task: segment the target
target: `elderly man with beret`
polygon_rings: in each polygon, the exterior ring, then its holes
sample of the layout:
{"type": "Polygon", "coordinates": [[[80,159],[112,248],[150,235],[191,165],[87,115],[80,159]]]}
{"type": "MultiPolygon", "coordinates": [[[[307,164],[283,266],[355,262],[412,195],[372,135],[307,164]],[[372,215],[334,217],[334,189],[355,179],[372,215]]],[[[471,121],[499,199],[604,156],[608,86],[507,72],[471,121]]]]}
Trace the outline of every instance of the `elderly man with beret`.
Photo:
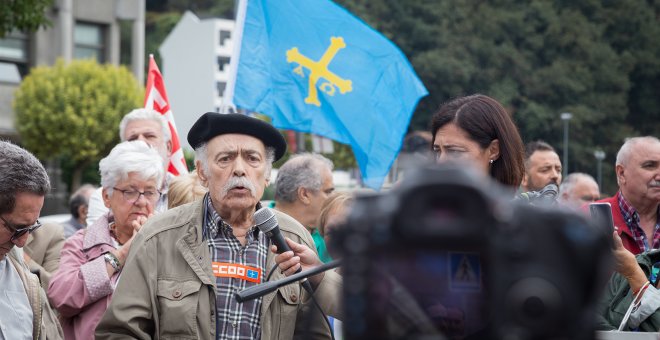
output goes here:
{"type": "MultiPolygon", "coordinates": [[[[188,141],[195,148],[197,172],[202,182],[210,191],[202,200],[181,206],[150,219],[135,238],[111,304],[97,329],[97,339],[156,338],[207,339],[292,339],[298,322],[304,322],[296,317],[302,303],[307,302],[309,294],[298,285],[289,285],[255,300],[238,303],[234,296],[235,292],[264,282],[268,271],[275,266],[275,254],[268,250],[272,242],[255,226],[254,213],[261,208],[259,201],[268,182],[272,163],[284,155],[286,148],[285,140],[274,127],[257,119],[238,114],[205,113],[193,126],[188,135],[188,141]]],[[[333,315],[338,298],[336,289],[341,286],[331,274],[317,276],[311,279],[317,301],[333,315]]],[[[310,247],[314,244],[308,231],[293,219],[283,214],[276,214],[278,224],[285,237],[310,247]]],[[[272,280],[285,276],[276,269],[272,280]]]]}

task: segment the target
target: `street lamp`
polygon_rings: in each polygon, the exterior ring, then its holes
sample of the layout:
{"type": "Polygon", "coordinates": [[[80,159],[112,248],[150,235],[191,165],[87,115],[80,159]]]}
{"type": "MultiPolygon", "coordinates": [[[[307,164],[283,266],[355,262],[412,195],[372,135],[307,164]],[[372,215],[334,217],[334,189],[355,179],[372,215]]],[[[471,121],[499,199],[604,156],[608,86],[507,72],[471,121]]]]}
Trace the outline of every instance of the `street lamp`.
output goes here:
{"type": "Polygon", "coordinates": [[[568,125],[569,121],[572,117],[572,113],[564,112],[566,113],[561,113],[560,117],[563,122],[564,128],[564,144],[563,149],[564,147],[563,154],[563,175],[564,179],[567,175],[568,171],[568,143],[569,139],[568,130],[568,125]]]}
{"type": "Polygon", "coordinates": [[[595,150],[594,153],[594,157],[596,158],[597,162],[597,180],[599,188],[602,192],[602,162],[605,158],[605,152],[601,150],[595,150]]]}

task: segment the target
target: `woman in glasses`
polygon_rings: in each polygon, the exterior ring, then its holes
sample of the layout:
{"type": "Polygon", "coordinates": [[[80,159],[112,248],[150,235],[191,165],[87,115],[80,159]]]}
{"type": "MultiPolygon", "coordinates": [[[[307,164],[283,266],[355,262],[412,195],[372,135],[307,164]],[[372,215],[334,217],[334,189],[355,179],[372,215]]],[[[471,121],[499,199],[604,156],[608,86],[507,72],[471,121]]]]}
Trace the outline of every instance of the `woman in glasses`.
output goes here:
{"type": "Polygon", "coordinates": [[[90,226],[77,232],[65,242],[62,250],[60,267],[51,279],[48,291],[48,295],[54,306],[61,314],[62,326],[66,339],[93,339],[95,329],[110,302],[111,297],[130,249],[133,238],[145,222],[152,214],[161,194],[158,190],[161,186],[164,176],[164,171],[161,158],[157,152],[142,141],[122,142],[114,147],[108,156],[100,161],[101,184],[103,188],[103,201],[110,211],[90,226]]]}

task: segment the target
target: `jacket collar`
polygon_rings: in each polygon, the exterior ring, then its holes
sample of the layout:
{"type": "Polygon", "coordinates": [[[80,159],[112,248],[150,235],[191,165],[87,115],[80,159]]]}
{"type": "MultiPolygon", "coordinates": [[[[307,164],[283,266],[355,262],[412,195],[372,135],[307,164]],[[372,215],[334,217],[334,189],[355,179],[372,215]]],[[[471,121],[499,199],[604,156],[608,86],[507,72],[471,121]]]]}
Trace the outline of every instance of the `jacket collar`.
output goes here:
{"type": "Polygon", "coordinates": [[[41,316],[43,313],[40,294],[41,286],[39,281],[36,275],[31,273],[29,269],[23,260],[22,250],[19,250],[14,247],[6,256],[8,261],[12,263],[7,263],[7,265],[13,265],[22,282],[28,298],[29,303],[33,313],[33,334],[37,336],[33,337],[38,340],[41,330],[41,316]]]}
{"type": "Polygon", "coordinates": [[[651,267],[655,262],[660,262],[660,249],[653,249],[648,252],[641,254],[637,256],[637,260],[639,265],[646,274],[649,275],[651,267]]]}
{"type": "Polygon", "coordinates": [[[212,269],[209,263],[204,263],[204,259],[210,259],[210,251],[204,242],[202,230],[203,226],[204,200],[199,200],[192,204],[192,214],[185,223],[189,224],[186,232],[183,237],[176,242],[176,248],[182,255],[188,264],[198,277],[204,284],[211,285],[215,288],[215,280],[212,280],[213,276],[212,269]]]}
{"type": "MultiPolygon", "coordinates": [[[[633,238],[632,234],[629,228],[623,219],[623,217],[618,203],[619,191],[617,194],[611,197],[605,198],[596,202],[601,202],[610,203],[612,210],[613,221],[615,225],[618,229],[618,233],[620,236],[624,234],[631,239],[633,238]]],[[[585,207],[589,207],[586,204],[585,207]]]]}
{"type": "Polygon", "coordinates": [[[98,218],[96,222],[90,226],[86,228],[83,243],[83,250],[89,249],[100,244],[106,244],[114,246],[113,239],[109,231],[109,223],[112,219],[110,211],[106,213],[99,218],[98,218]]]}
{"type": "MultiPolygon", "coordinates": [[[[182,210],[184,215],[178,215],[177,219],[181,218],[179,223],[174,223],[181,226],[187,224],[185,234],[176,242],[175,246],[191,268],[195,273],[203,284],[212,286],[216,294],[216,281],[210,265],[211,254],[207,242],[203,238],[203,226],[204,204],[204,200],[199,200],[191,204],[192,209],[188,209],[182,210]]],[[[292,229],[288,224],[298,222],[287,222],[287,218],[293,221],[293,218],[276,210],[275,215],[278,220],[278,224],[283,231],[298,235],[298,230],[292,229]]],[[[277,290],[264,296],[262,303],[262,309],[261,314],[263,318],[266,312],[277,293],[277,290]]],[[[273,268],[275,261],[275,255],[269,250],[267,254],[266,265],[267,269],[273,268]]],[[[275,270],[270,281],[274,281],[286,277],[279,270],[275,270]]],[[[279,289],[295,291],[300,289],[290,285],[279,289]]],[[[301,230],[305,231],[303,227],[301,230]]]]}

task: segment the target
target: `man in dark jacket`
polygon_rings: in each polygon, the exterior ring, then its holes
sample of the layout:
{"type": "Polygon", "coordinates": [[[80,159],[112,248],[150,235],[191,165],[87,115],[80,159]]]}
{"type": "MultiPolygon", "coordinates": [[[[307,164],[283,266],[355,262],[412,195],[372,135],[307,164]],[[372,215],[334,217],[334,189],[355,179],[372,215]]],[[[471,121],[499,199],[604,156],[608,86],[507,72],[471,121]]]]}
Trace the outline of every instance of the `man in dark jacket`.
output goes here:
{"type": "Polygon", "coordinates": [[[601,300],[597,308],[597,329],[604,330],[614,330],[618,329],[623,331],[636,330],[648,332],[657,332],[660,328],[660,312],[657,312],[660,307],[660,291],[649,282],[652,266],[656,263],[660,263],[660,250],[654,250],[635,256],[623,247],[623,243],[617,232],[613,233],[614,241],[614,252],[615,264],[617,273],[613,275],[608,284],[601,300]],[[630,314],[626,316],[630,310],[630,314]]]}

